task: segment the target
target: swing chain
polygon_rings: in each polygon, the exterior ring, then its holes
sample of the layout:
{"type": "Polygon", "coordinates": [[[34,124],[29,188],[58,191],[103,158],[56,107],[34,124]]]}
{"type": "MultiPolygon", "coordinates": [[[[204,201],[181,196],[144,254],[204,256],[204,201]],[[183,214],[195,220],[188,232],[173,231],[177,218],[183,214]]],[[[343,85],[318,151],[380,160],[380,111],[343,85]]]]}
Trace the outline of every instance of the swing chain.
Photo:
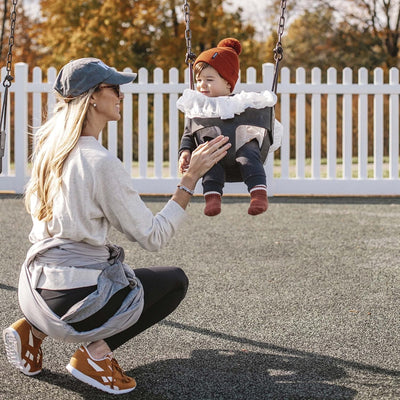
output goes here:
{"type": "Polygon", "coordinates": [[[192,51],[191,47],[192,47],[191,41],[192,37],[192,33],[190,27],[190,8],[189,4],[187,0],[185,0],[183,7],[184,16],[186,28],[185,29],[185,34],[186,46],[187,50],[185,58],[185,62],[189,67],[190,88],[192,89],[194,88],[193,71],[193,63],[196,59],[196,55],[192,51]]]}
{"type": "Polygon", "coordinates": [[[281,14],[279,20],[277,33],[278,35],[278,39],[275,47],[273,50],[274,54],[275,66],[274,78],[273,83],[272,90],[276,95],[278,78],[279,64],[283,57],[283,49],[281,41],[282,40],[282,36],[284,32],[285,22],[286,0],[281,0],[280,6],[281,10],[281,14]]]}
{"type": "Polygon", "coordinates": [[[18,0],[13,0],[13,8],[10,15],[10,30],[9,45],[7,57],[6,72],[7,72],[3,82],[4,90],[2,106],[1,110],[0,123],[0,174],[2,171],[2,158],[4,155],[5,150],[6,132],[6,119],[8,100],[8,90],[14,78],[11,74],[12,68],[12,48],[14,44],[14,35],[16,19],[16,9],[18,0]]]}
{"type": "Polygon", "coordinates": [[[7,74],[3,82],[3,87],[7,87],[11,86],[11,81],[15,78],[11,75],[12,63],[12,48],[14,44],[14,35],[16,19],[16,8],[18,0],[13,0],[13,8],[11,12],[10,19],[11,24],[10,27],[9,47],[7,57],[7,61],[6,68],[7,74]]]}

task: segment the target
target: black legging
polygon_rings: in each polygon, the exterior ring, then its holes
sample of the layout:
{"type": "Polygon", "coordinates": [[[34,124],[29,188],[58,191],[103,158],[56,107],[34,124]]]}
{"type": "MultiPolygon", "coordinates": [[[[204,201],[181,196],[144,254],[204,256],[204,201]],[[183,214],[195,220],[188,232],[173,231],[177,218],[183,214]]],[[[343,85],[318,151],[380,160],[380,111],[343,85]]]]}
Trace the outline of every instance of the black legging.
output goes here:
{"type": "MultiPolygon", "coordinates": [[[[149,268],[134,269],[135,274],[142,283],[144,292],[144,306],[142,314],[135,324],[123,331],[113,336],[104,339],[109,347],[113,351],[132,338],[163,319],[175,310],[186,294],[188,286],[188,279],[182,269],[175,267],[149,267],[149,268]]],[[[40,289],[38,290],[52,311],[61,317],[73,305],[95,290],[98,286],[91,286],[89,287],[59,291],[40,289]]],[[[112,316],[116,313],[130,289],[131,288],[127,287],[114,294],[107,304],[95,314],[84,320],[77,323],[71,324],[76,330],[82,332],[91,330],[100,326],[112,316]]]]}

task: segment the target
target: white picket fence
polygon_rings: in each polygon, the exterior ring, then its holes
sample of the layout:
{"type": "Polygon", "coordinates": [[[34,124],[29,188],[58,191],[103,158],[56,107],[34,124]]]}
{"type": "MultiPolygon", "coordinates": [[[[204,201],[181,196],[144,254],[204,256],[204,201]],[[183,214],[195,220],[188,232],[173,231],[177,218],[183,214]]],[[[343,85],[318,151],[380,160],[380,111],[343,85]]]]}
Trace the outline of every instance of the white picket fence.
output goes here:
{"type": "MultiPolygon", "coordinates": [[[[350,68],[343,69],[341,83],[337,79],[337,71],[331,67],[327,72],[326,84],[321,81],[321,70],[316,68],[311,71],[311,82],[306,83],[306,71],[302,68],[297,69],[295,82],[291,82],[289,68],[282,68],[278,87],[279,117],[284,129],[281,151],[269,155],[266,167],[269,195],[400,195],[399,162],[399,71],[395,67],[389,71],[389,83],[384,83],[382,69],[374,70],[374,83],[368,83],[368,71],[362,67],[358,72],[358,83],[353,83],[354,72],[350,68]],[[327,135],[326,160],[321,157],[321,129],[326,122],[327,135]],[[368,154],[368,129],[373,131],[373,154],[368,154]],[[353,126],[357,127],[357,152],[353,155],[353,126]],[[326,96],[326,121],[322,121],[321,111],[326,96]],[[338,157],[338,131],[341,131],[341,158],[338,157]],[[290,157],[290,136],[295,147],[295,157],[290,157]],[[295,107],[295,121],[290,120],[290,108],[295,107]],[[311,102],[311,114],[307,115],[306,101],[311,102]],[[311,157],[306,159],[306,146],[311,149],[311,157]],[[388,141],[388,154],[384,154],[384,141],[388,141]],[[354,101],[358,102],[356,116],[353,112],[354,101]],[[339,130],[338,120],[339,110],[341,123],[339,130]],[[310,132],[306,132],[306,126],[310,126],[310,132]]],[[[187,70],[184,82],[180,84],[177,69],[171,69],[166,83],[162,69],[156,69],[151,83],[146,69],[140,68],[136,82],[121,87],[124,93],[122,123],[122,140],[118,140],[118,124],[114,121],[109,123],[104,141],[111,153],[119,154],[138,191],[143,194],[171,194],[179,181],[178,166],[178,152],[182,123],[175,101],[188,85],[187,70]],[[133,162],[133,147],[137,148],[137,162],[133,162]],[[153,131],[149,132],[149,119],[151,115],[153,131]],[[150,147],[154,153],[149,157],[150,147]],[[138,136],[138,143],[132,142],[138,136]],[[167,106],[168,113],[163,112],[167,106]]],[[[22,193],[29,177],[28,148],[28,126],[37,127],[42,123],[43,109],[52,110],[55,99],[51,89],[57,72],[54,68],[47,69],[47,82],[43,81],[41,68],[33,68],[33,82],[28,82],[28,65],[20,62],[15,66],[14,81],[10,89],[10,110],[14,115],[14,127],[8,122],[6,148],[3,164],[3,172],[0,176],[0,192],[7,191],[22,193]]],[[[246,72],[246,81],[240,80],[234,91],[259,91],[272,88],[273,64],[263,64],[261,82],[257,82],[255,68],[249,68],[246,72]]],[[[236,194],[247,193],[244,183],[226,183],[225,193],[236,194]]],[[[196,192],[201,193],[200,182],[196,192]]],[[[3,81],[5,72],[3,67],[2,76],[3,81]]]]}

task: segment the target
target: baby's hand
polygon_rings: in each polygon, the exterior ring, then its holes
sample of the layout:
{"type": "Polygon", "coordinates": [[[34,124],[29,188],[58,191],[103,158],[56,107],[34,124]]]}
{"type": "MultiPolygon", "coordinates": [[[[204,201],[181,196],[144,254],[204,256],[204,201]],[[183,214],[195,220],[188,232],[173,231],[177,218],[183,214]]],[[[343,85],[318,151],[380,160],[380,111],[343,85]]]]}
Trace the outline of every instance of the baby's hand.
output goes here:
{"type": "Polygon", "coordinates": [[[191,156],[191,152],[188,150],[183,150],[181,153],[179,160],[179,169],[180,173],[184,173],[188,170],[190,162],[191,156]]]}

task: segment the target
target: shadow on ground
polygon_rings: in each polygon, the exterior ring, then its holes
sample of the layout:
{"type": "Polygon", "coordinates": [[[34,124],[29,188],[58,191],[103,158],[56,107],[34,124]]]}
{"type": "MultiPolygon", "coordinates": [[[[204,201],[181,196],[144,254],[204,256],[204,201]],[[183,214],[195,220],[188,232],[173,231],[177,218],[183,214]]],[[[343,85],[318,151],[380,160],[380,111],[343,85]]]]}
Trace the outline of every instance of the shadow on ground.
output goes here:
{"type": "Polygon", "coordinates": [[[352,399],[356,393],[354,390],[336,385],[330,382],[346,375],[345,370],[334,363],[327,365],[311,357],[308,358],[240,351],[220,350],[199,350],[192,351],[190,359],[166,360],[144,366],[131,372],[135,374],[138,380],[143,380],[142,391],[147,394],[149,399],[155,394],[162,393],[167,386],[171,396],[164,398],[207,399],[261,399],[274,398],[309,399],[313,398],[334,399],[352,399]],[[151,386],[146,382],[152,382],[151,386]]]}
{"type": "MultiPolygon", "coordinates": [[[[357,393],[355,390],[338,385],[332,382],[346,376],[346,371],[333,360],[328,358],[321,359],[317,356],[296,356],[268,354],[246,351],[235,351],[223,349],[217,350],[199,349],[193,351],[190,358],[184,359],[169,359],[148,364],[127,372],[129,376],[134,376],[138,383],[138,387],[135,391],[135,398],[148,400],[177,399],[197,400],[216,399],[226,400],[239,399],[353,399],[357,393]]],[[[108,398],[106,394],[96,391],[66,375],[53,373],[45,369],[42,374],[35,379],[48,382],[56,386],[65,387],[79,394],[86,400],[108,398]]],[[[127,394],[118,397],[127,398],[133,394],[127,394]]]]}

